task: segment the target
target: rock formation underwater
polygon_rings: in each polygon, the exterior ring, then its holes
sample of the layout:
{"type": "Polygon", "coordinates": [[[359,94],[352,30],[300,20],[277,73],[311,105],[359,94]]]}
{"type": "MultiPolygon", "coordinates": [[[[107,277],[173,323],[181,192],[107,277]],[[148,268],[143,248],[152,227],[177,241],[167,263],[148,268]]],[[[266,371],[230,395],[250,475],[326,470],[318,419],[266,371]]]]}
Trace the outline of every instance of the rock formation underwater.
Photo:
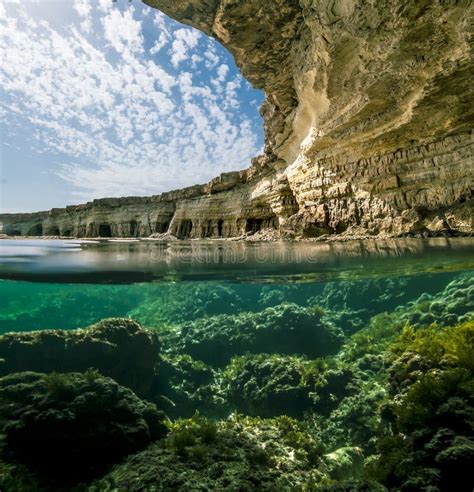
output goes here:
{"type": "MultiPolygon", "coordinates": [[[[449,491],[455,480],[459,491],[472,491],[473,482],[469,467],[474,455],[474,283],[468,272],[394,278],[293,285],[256,285],[199,283],[117,286],[115,293],[119,303],[136,289],[134,309],[124,308],[124,318],[109,318],[84,329],[14,332],[0,336],[0,415],[3,431],[0,437],[0,487],[8,492],[189,490],[348,491],[449,491]]],[[[42,291],[49,309],[49,321],[43,327],[58,328],[68,305],[77,305],[86,320],[92,305],[101,303],[104,292],[92,284],[70,292],[58,284],[54,311],[48,299],[52,292],[42,291]]],[[[29,316],[19,310],[15,321],[19,329],[29,316]]]]}

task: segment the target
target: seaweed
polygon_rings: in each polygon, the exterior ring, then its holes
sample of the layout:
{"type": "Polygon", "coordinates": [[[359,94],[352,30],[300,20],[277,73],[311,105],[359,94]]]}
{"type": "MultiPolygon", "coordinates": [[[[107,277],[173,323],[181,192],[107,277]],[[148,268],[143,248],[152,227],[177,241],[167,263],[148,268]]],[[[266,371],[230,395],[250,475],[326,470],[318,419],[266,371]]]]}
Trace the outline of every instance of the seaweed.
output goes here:
{"type": "Polygon", "coordinates": [[[469,321],[452,327],[438,328],[434,326],[418,330],[407,327],[391,348],[392,365],[389,369],[389,385],[391,396],[382,414],[392,427],[393,434],[380,440],[377,447],[381,457],[373,466],[372,475],[382,481],[388,486],[411,490],[433,487],[446,491],[455,480],[460,484],[458,490],[471,490],[474,483],[467,469],[474,455],[474,343],[474,323],[469,321]]]}

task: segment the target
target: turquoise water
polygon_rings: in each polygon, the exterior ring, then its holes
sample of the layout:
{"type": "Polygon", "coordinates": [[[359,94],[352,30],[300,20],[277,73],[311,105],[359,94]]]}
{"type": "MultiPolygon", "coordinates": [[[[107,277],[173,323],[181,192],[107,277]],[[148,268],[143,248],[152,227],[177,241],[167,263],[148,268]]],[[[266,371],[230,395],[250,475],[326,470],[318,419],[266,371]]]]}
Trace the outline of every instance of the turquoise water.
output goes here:
{"type": "MultiPolygon", "coordinates": [[[[80,483],[84,490],[450,490],[450,481],[463,475],[465,484],[456,490],[472,490],[472,478],[465,472],[474,455],[474,240],[467,238],[324,243],[150,242],[0,241],[0,333],[14,332],[0,338],[0,418],[5,424],[0,484],[14,490],[72,490],[80,483]],[[59,420],[42,427],[51,405],[77,428],[83,425],[71,394],[82,401],[85,394],[109,395],[111,380],[166,415],[166,435],[150,431],[137,445],[130,434],[123,447],[121,434],[111,430],[105,433],[114,445],[96,456],[89,446],[103,440],[102,412],[87,406],[87,418],[94,422],[87,446],[60,420],[61,438],[55,438],[57,467],[41,462],[31,442],[26,448],[14,429],[27,429],[27,435],[54,436],[59,420]],[[36,417],[18,417],[22,410],[11,415],[12,401],[36,417]],[[81,473],[70,471],[70,460],[80,464],[81,473]],[[25,384],[31,385],[32,402],[25,398],[25,384]],[[44,373],[37,382],[26,370],[44,373]]],[[[123,403],[106,400],[102,407],[111,409],[106,422],[114,422],[123,403]]],[[[120,429],[135,429],[136,423],[121,420],[120,429]]],[[[136,415],[141,404],[126,396],[136,415]]]]}

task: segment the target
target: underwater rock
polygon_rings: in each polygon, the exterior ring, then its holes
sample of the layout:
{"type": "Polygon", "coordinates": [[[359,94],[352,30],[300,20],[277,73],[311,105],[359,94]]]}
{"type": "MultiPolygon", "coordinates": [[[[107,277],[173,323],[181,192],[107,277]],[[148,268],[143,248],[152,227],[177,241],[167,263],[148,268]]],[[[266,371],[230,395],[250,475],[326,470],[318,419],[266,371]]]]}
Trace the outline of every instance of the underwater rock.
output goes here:
{"type": "Polygon", "coordinates": [[[231,358],[231,362],[219,374],[220,392],[233,409],[251,416],[268,417],[287,415],[301,419],[306,412],[315,412],[326,417],[347,397],[358,391],[356,376],[350,367],[339,367],[325,359],[316,359],[310,360],[302,357],[274,354],[257,354],[231,358]]]}
{"type": "Polygon", "coordinates": [[[396,312],[399,316],[401,321],[406,322],[415,327],[427,326],[434,322],[440,326],[454,325],[474,318],[474,276],[471,274],[463,274],[458,276],[453,280],[442,290],[436,293],[423,293],[419,298],[396,310],[396,312]]]}
{"type": "MultiPolygon", "coordinates": [[[[474,276],[467,274],[458,274],[440,289],[437,282],[433,283],[427,291],[417,298],[397,307],[392,311],[379,313],[362,323],[363,327],[347,338],[345,343],[341,350],[341,357],[348,362],[363,363],[376,366],[384,363],[383,358],[384,352],[390,354],[390,348],[398,339],[407,325],[417,329],[426,328],[432,325],[433,333],[437,330],[436,326],[448,326],[453,325],[474,319],[474,276]],[[437,290],[431,290],[434,284],[437,290]]],[[[423,363],[420,358],[408,354],[403,356],[407,360],[401,365],[423,363]]],[[[327,311],[326,316],[336,324],[342,323],[337,312],[327,311]]],[[[348,308],[343,316],[351,315],[350,303],[348,308]]],[[[360,311],[352,311],[357,321],[360,311]]],[[[371,367],[378,373],[382,368],[371,367]]],[[[426,370],[428,367],[420,367],[419,370],[426,370]]],[[[354,327],[352,318],[349,326],[354,327]]],[[[417,378],[416,374],[412,373],[412,377],[417,378]]]]}
{"type": "Polygon", "coordinates": [[[309,299],[320,293],[323,287],[319,284],[282,285],[274,286],[258,284],[220,284],[213,282],[192,283],[179,282],[168,284],[164,283],[153,286],[148,285],[144,298],[136,302],[136,307],[128,311],[127,315],[148,327],[158,327],[164,324],[171,325],[194,321],[200,318],[215,316],[222,314],[237,314],[241,312],[253,312],[287,302],[306,305],[309,299]]]}
{"type": "Polygon", "coordinates": [[[128,455],[144,448],[152,442],[166,435],[165,415],[152,404],[139,399],[130,389],[122,387],[110,378],[103,377],[96,370],[88,370],[84,374],[74,373],[59,374],[53,373],[48,375],[30,372],[15,373],[0,379],[0,417],[4,425],[4,444],[2,453],[5,460],[24,464],[43,481],[61,484],[70,484],[95,478],[108,467],[128,455]]]}
{"type": "Polygon", "coordinates": [[[335,480],[359,479],[362,475],[364,464],[364,456],[362,450],[356,447],[343,447],[325,455],[323,458],[328,468],[328,472],[330,477],[335,480]]]}
{"type": "Polygon", "coordinates": [[[314,382],[309,374],[311,363],[298,357],[284,356],[273,354],[261,354],[251,356],[235,357],[223,372],[221,381],[222,391],[230,405],[237,411],[251,416],[270,417],[281,415],[287,415],[300,418],[304,412],[311,408],[312,400],[309,393],[314,389],[314,382]]]}
{"type": "Polygon", "coordinates": [[[163,356],[160,365],[160,369],[155,390],[158,396],[159,405],[170,418],[183,417],[190,417],[197,411],[207,416],[220,417],[229,414],[228,410],[229,406],[220,393],[216,379],[216,371],[201,361],[197,361],[186,355],[180,355],[173,357],[163,356]]]}
{"type": "Polygon", "coordinates": [[[111,471],[106,477],[97,483],[98,490],[116,489],[131,492],[151,490],[155,487],[159,490],[196,491],[219,490],[243,491],[252,490],[272,491],[279,490],[313,490],[317,484],[327,478],[322,460],[323,447],[309,435],[304,425],[287,417],[266,420],[235,415],[229,419],[214,423],[196,414],[190,419],[176,421],[171,427],[170,435],[142,452],[130,457],[111,471]]]}
{"type": "Polygon", "coordinates": [[[336,325],[341,327],[345,334],[352,334],[365,327],[373,316],[379,313],[394,311],[399,305],[404,305],[399,311],[406,310],[405,305],[420,295],[427,296],[431,294],[438,296],[449,281],[454,277],[451,275],[433,275],[428,283],[425,278],[419,279],[415,277],[402,277],[371,279],[356,281],[330,282],[325,284],[322,293],[309,300],[309,304],[318,305],[327,311],[327,315],[336,325]]]}
{"type": "Polygon", "coordinates": [[[325,485],[317,488],[317,492],[387,492],[388,489],[381,484],[375,481],[371,480],[363,480],[351,479],[331,484],[333,485],[325,485]]]}
{"type": "Polygon", "coordinates": [[[307,417],[313,422],[315,434],[329,449],[336,449],[342,447],[358,447],[366,454],[374,453],[377,441],[386,434],[386,427],[383,423],[380,414],[380,406],[386,401],[387,393],[384,382],[384,368],[379,366],[375,372],[370,369],[361,370],[359,364],[345,362],[338,360],[338,367],[329,369],[322,373],[314,398],[313,413],[307,417]]]}
{"type": "Polygon", "coordinates": [[[342,344],[344,336],[341,330],[321,317],[321,312],[303,308],[295,304],[288,303],[269,308],[257,313],[244,313],[232,316],[224,315],[201,319],[162,331],[160,335],[164,351],[187,354],[212,366],[222,367],[234,356],[246,353],[265,353],[302,354],[312,358],[334,354],[342,344]]]}
{"type": "Polygon", "coordinates": [[[24,333],[10,333],[0,336],[0,375],[25,371],[31,371],[47,373],[54,372],[82,372],[91,367],[98,369],[103,375],[111,377],[119,383],[132,389],[139,395],[145,396],[151,391],[156,375],[159,358],[160,345],[156,333],[143,329],[140,324],[130,319],[112,318],[83,329],[73,330],[47,330],[24,333]]]}

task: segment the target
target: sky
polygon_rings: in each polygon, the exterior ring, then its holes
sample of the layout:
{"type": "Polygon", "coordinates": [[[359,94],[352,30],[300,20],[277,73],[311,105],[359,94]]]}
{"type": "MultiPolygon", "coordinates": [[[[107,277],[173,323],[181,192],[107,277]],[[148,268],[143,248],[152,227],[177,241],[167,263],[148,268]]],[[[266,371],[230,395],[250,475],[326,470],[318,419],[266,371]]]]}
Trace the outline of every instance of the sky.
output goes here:
{"type": "Polygon", "coordinates": [[[0,212],[30,212],[84,202],[94,198],[120,196],[144,196],[208,181],[222,172],[246,168],[263,147],[262,121],[258,111],[264,97],[262,92],[254,89],[240,74],[231,55],[217,42],[195,29],[178,23],[136,0],[0,0],[0,212]]]}

